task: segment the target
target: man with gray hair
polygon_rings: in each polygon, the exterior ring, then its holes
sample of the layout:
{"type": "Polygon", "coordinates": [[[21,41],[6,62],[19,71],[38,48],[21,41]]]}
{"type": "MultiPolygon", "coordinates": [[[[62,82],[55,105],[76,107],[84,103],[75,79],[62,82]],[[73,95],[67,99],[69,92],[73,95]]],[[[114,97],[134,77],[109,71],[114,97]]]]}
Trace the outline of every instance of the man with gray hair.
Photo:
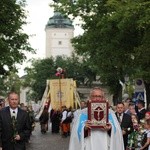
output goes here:
{"type": "MultiPolygon", "coordinates": [[[[92,121],[88,120],[87,108],[80,110],[80,113],[77,118],[73,125],[71,135],[69,147],[69,150],[113,150],[124,150],[122,134],[121,129],[114,112],[112,111],[114,110],[109,109],[109,113],[108,115],[109,121],[107,125],[102,128],[91,128],[91,122],[92,121]],[[89,129],[90,131],[90,135],[88,134],[86,134],[89,129]]],[[[89,101],[93,102],[96,101],[106,101],[104,94],[104,91],[100,88],[94,88],[90,93],[89,101]]]]}

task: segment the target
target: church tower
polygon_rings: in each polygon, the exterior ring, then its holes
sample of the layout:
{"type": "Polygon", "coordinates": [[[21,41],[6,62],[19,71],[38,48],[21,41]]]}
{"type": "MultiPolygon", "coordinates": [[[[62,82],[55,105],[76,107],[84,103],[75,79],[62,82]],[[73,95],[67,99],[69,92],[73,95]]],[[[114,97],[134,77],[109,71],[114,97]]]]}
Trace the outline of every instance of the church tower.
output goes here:
{"type": "Polygon", "coordinates": [[[59,12],[54,12],[54,16],[50,18],[47,24],[45,29],[46,33],[46,58],[51,57],[51,56],[55,57],[59,55],[65,55],[69,57],[70,57],[73,51],[73,46],[72,48],[71,40],[74,36],[74,27],[70,19],[65,17],[59,12]]]}

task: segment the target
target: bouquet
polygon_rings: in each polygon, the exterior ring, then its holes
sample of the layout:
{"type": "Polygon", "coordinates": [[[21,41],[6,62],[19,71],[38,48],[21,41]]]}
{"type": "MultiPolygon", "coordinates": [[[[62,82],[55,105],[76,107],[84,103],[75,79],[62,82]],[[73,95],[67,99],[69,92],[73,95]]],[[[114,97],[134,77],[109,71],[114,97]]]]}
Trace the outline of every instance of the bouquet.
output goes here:
{"type": "Polygon", "coordinates": [[[140,141],[141,143],[141,126],[137,124],[135,125],[133,125],[134,130],[133,131],[129,136],[128,139],[128,148],[131,149],[140,148],[141,146],[140,141]]]}
{"type": "Polygon", "coordinates": [[[134,149],[138,147],[138,132],[139,131],[135,130],[129,135],[128,146],[129,149],[134,149]]]}

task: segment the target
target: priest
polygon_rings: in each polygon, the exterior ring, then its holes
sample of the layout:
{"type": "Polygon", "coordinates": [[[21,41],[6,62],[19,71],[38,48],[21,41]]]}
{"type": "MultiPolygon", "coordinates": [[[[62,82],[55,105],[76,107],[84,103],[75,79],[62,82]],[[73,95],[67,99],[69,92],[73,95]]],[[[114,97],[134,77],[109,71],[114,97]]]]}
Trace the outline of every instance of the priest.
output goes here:
{"type": "MultiPolygon", "coordinates": [[[[91,123],[89,119],[88,121],[87,108],[80,110],[80,113],[76,119],[76,121],[73,125],[71,135],[69,147],[69,150],[124,150],[124,146],[123,142],[122,133],[119,123],[113,110],[109,109],[108,118],[109,121],[107,125],[102,128],[91,128],[91,123]],[[87,133],[89,133],[88,131],[90,130],[90,134],[87,133]]],[[[98,87],[93,89],[92,90],[90,94],[89,100],[93,102],[96,101],[105,101],[104,92],[100,87],[99,89],[98,87]]]]}

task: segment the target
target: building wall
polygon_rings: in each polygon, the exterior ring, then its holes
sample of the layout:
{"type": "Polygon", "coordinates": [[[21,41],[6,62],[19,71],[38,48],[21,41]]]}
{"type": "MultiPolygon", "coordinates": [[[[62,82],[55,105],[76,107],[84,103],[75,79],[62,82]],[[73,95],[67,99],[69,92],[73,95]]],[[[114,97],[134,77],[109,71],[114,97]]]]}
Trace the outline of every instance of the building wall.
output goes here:
{"type": "Polygon", "coordinates": [[[72,28],[49,28],[47,27],[45,31],[46,31],[46,58],[51,56],[55,57],[59,55],[65,55],[69,57],[73,51],[73,48],[71,44],[71,39],[73,38],[74,34],[73,35],[74,29],[72,28]]]}
{"type": "Polygon", "coordinates": [[[28,105],[26,100],[27,96],[27,92],[29,91],[29,88],[21,88],[20,93],[20,103],[25,103],[23,104],[28,105]]]}

